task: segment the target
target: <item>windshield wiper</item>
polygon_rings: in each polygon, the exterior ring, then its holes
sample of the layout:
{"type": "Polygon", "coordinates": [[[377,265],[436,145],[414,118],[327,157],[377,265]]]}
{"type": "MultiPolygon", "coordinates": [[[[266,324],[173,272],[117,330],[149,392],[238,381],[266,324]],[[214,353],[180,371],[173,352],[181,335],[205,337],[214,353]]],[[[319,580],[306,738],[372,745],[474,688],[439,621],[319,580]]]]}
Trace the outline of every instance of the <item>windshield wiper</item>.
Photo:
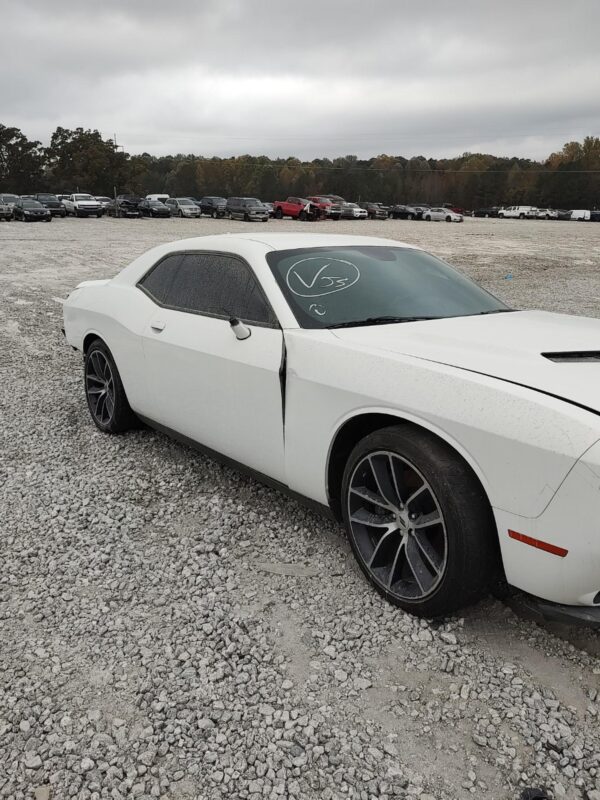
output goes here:
{"type": "Polygon", "coordinates": [[[426,320],[441,319],[441,317],[433,316],[405,316],[401,317],[389,316],[379,316],[377,317],[371,317],[359,320],[341,322],[326,326],[329,329],[385,324],[410,322],[426,320]]]}

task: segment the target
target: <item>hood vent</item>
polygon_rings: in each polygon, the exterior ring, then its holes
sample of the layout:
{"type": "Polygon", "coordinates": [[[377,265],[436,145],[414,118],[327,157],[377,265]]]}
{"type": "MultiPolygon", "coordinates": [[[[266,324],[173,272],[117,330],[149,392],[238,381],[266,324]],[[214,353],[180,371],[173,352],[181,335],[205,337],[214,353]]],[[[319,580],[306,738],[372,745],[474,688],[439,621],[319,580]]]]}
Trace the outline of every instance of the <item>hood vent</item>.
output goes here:
{"type": "Polygon", "coordinates": [[[600,351],[574,351],[572,352],[565,352],[543,353],[540,355],[556,363],[587,363],[600,362],[600,351]]]}

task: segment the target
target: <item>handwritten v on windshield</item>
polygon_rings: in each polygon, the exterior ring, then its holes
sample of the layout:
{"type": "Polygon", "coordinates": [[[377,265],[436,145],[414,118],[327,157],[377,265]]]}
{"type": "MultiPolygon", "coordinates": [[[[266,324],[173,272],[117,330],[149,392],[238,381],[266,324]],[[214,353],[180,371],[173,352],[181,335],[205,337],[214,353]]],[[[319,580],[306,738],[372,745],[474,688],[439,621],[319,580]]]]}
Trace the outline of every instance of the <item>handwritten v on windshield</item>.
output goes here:
{"type": "MultiPolygon", "coordinates": [[[[317,280],[321,274],[326,268],[330,266],[330,262],[321,267],[317,272],[311,282],[306,283],[295,269],[294,272],[298,279],[306,288],[311,289],[315,286],[317,280]]],[[[338,281],[347,282],[348,278],[340,278],[336,276],[325,276],[325,279],[331,281],[330,286],[334,284],[334,281],[338,281]]]]}

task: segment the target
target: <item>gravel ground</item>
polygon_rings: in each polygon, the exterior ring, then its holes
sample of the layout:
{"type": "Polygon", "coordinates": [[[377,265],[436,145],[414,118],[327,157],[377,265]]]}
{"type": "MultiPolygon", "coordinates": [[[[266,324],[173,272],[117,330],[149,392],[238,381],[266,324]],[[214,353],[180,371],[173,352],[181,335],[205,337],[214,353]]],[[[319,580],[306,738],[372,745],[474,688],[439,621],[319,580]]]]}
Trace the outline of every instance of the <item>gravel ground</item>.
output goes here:
{"type": "MultiPolygon", "coordinates": [[[[0,798],[219,798],[386,799],[516,798],[522,786],[545,785],[555,798],[600,799],[600,659],[600,637],[593,632],[539,625],[492,599],[440,624],[419,621],[384,603],[363,580],[341,530],[290,500],[147,429],[116,438],[103,435],[90,422],[84,399],[80,356],[63,345],[60,308],[50,298],[63,295],[81,280],[109,276],[153,244],[203,233],[248,230],[247,224],[208,220],[132,221],[67,219],[47,225],[0,224],[0,401],[2,413],[0,460],[1,555],[0,588],[0,798]]],[[[455,263],[513,305],[600,315],[600,225],[467,219],[463,225],[389,222],[316,223],[315,229],[379,234],[417,243],[455,263]]],[[[298,230],[298,222],[271,222],[267,230],[298,230]]]]}

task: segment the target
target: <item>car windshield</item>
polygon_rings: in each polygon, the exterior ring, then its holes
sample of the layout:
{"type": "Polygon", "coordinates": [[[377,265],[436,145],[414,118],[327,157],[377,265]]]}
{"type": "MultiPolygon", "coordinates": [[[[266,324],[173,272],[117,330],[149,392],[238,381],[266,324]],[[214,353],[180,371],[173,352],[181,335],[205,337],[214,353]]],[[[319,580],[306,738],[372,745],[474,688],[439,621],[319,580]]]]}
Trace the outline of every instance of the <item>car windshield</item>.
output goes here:
{"type": "Polygon", "coordinates": [[[49,201],[57,201],[57,197],[55,195],[49,194],[38,194],[38,199],[49,201]]]}
{"type": "Polygon", "coordinates": [[[0,200],[6,203],[15,203],[20,198],[16,195],[8,194],[3,194],[5,195],[0,195],[0,200]]]}
{"type": "Polygon", "coordinates": [[[24,199],[23,198],[22,203],[23,208],[42,208],[42,204],[37,201],[32,199],[24,199]]]}
{"type": "Polygon", "coordinates": [[[444,262],[423,251],[399,246],[350,246],[346,247],[319,247],[269,252],[266,259],[299,324],[305,328],[320,328],[432,319],[508,311],[507,306],[444,262]]]}
{"type": "Polygon", "coordinates": [[[252,198],[244,200],[244,205],[250,207],[262,206],[261,205],[263,204],[257,199],[252,198]]]}
{"type": "Polygon", "coordinates": [[[94,197],[88,194],[76,194],[78,195],[74,195],[74,200],[81,201],[94,201],[95,199],[94,197]]]}
{"type": "Polygon", "coordinates": [[[190,199],[186,198],[181,198],[183,199],[178,199],[179,206],[180,205],[195,205],[190,199]]]}
{"type": "Polygon", "coordinates": [[[159,201],[148,201],[148,204],[153,207],[163,207],[164,205],[165,204],[159,201]]]}

